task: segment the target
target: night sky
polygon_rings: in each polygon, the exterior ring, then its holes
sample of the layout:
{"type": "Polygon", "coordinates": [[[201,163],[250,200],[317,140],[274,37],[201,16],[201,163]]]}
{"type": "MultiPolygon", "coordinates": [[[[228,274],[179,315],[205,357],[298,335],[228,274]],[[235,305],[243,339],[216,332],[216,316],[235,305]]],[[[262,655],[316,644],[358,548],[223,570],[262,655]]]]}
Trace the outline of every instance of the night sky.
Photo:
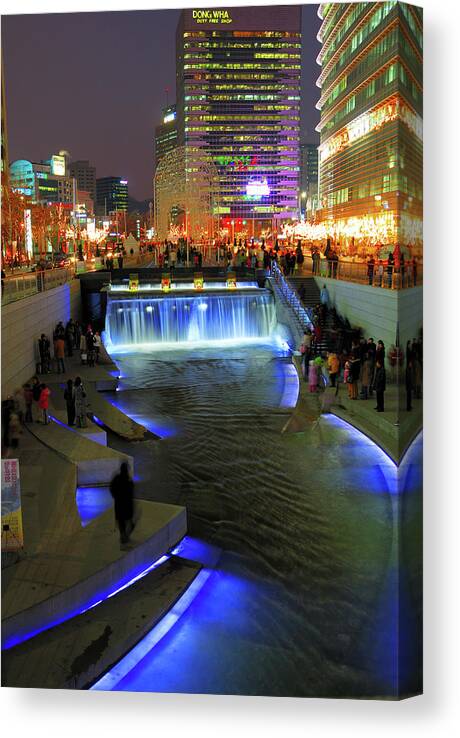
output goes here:
{"type": "MultiPolygon", "coordinates": [[[[140,200],[151,197],[153,169],[153,145],[154,127],[161,121],[161,111],[166,103],[165,87],[169,87],[169,102],[175,101],[175,32],[180,10],[146,11],[2,16],[2,41],[5,78],[10,162],[19,158],[39,161],[62,149],[69,150],[72,160],[87,159],[97,168],[97,176],[122,176],[128,179],[130,195],[140,200]]],[[[311,141],[318,140],[314,129],[320,118],[315,106],[320,94],[315,82],[320,70],[315,60],[320,47],[316,37],[320,24],[316,5],[304,5],[303,9],[302,42],[302,138],[311,141]]]]}

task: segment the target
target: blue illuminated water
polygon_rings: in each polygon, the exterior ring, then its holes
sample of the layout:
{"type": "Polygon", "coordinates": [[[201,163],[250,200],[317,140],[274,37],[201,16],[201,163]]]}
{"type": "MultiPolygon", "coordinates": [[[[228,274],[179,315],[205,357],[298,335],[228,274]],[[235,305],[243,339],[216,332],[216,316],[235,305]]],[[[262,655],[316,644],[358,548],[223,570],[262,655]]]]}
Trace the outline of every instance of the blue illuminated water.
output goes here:
{"type": "Polygon", "coordinates": [[[112,353],[124,348],[142,345],[174,344],[261,339],[268,339],[273,332],[276,324],[275,308],[273,295],[267,290],[256,289],[248,293],[244,291],[219,294],[205,293],[195,296],[186,296],[148,297],[125,299],[112,296],[108,299],[106,322],[106,340],[112,353]]]}
{"type": "MultiPolygon", "coordinates": [[[[115,356],[123,378],[119,390],[110,399],[134,418],[147,420],[152,428],[167,428],[162,441],[148,441],[130,446],[138,476],[135,493],[144,498],[187,505],[190,538],[180,554],[203,562],[206,575],[181,614],[162,624],[162,633],[153,632],[112,681],[110,688],[122,690],[296,696],[394,696],[400,665],[396,649],[400,594],[394,559],[395,527],[400,507],[394,464],[377,446],[340,420],[323,417],[314,430],[294,435],[280,434],[288,416],[286,406],[292,365],[282,347],[273,340],[251,346],[208,346],[193,350],[133,351],[115,356]]],[[[414,488],[413,500],[419,499],[418,458],[409,465],[406,477],[414,488]]]]}

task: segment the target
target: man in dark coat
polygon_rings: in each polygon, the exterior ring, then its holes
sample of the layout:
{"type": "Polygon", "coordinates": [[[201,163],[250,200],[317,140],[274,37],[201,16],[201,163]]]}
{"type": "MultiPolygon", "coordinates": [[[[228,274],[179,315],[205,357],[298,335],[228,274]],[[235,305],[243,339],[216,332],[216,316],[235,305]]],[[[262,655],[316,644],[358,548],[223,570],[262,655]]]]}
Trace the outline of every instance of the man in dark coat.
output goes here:
{"type": "Polygon", "coordinates": [[[379,412],[384,412],[384,394],[386,387],[386,373],[384,367],[380,361],[376,361],[376,366],[374,380],[374,388],[376,392],[377,401],[377,405],[375,409],[379,412]]]}
{"type": "Polygon", "coordinates": [[[114,501],[114,507],[115,519],[119,529],[120,535],[120,544],[122,547],[129,542],[130,535],[135,527],[134,518],[134,484],[130,476],[127,463],[123,462],[120,467],[120,471],[112,480],[110,486],[110,491],[114,501]]]}

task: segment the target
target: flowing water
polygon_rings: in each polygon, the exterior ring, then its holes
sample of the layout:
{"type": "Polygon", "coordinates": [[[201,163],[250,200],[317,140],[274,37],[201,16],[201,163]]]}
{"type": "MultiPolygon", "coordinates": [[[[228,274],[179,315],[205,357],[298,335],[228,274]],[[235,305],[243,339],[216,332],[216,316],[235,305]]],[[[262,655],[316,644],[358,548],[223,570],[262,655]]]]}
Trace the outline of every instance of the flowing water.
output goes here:
{"type": "Polygon", "coordinates": [[[113,354],[121,373],[121,391],[111,394],[111,401],[162,438],[128,446],[135,459],[137,496],[187,506],[190,535],[182,553],[202,560],[210,575],[197,597],[171,631],[116,684],[116,690],[195,692],[293,696],[353,696],[394,695],[397,669],[394,658],[396,585],[392,582],[394,526],[394,465],[375,445],[337,419],[325,418],[303,434],[280,434],[289,414],[283,406],[291,369],[284,351],[274,339],[260,337],[257,345],[230,346],[213,342],[202,348],[126,349],[122,346],[113,354]],[[217,565],[209,563],[206,550],[221,550],[217,565]]]}

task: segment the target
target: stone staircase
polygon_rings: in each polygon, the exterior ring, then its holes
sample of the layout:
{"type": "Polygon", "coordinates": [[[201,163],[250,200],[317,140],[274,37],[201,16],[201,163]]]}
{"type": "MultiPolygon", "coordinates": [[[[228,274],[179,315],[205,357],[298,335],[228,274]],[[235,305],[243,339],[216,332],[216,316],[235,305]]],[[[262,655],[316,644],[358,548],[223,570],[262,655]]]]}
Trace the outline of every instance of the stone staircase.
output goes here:
{"type": "MultiPolygon", "coordinates": [[[[308,308],[313,308],[320,303],[320,290],[314,278],[302,276],[290,276],[287,278],[290,285],[298,292],[302,284],[305,290],[305,295],[303,301],[303,305],[308,308]]],[[[332,315],[329,311],[326,318],[320,322],[322,333],[321,340],[318,345],[318,349],[320,353],[324,353],[328,351],[335,350],[335,341],[333,337],[333,329],[334,323],[332,315]]]]}

